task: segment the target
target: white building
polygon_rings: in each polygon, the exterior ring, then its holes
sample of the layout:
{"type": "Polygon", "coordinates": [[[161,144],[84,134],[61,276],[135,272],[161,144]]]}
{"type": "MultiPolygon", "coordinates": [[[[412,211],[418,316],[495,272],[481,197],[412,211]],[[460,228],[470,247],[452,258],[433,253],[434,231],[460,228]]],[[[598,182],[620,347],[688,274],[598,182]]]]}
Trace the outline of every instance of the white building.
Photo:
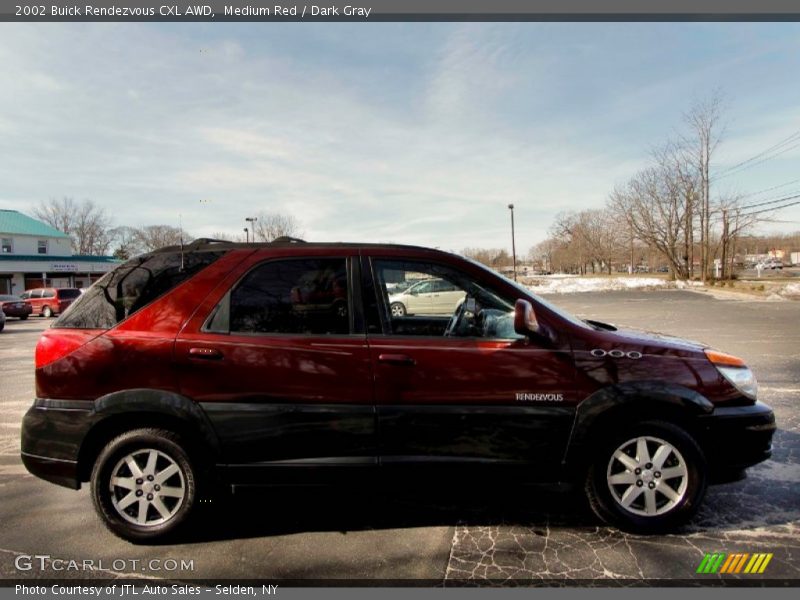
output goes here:
{"type": "Polygon", "coordinates": [[[20,294],[27,289],[39,287],[87,287],[120,263],[110,256],[88,256],[72,255],[70,237],[42,222],[14,210],[0,209],[0,294],[20,294]]]}

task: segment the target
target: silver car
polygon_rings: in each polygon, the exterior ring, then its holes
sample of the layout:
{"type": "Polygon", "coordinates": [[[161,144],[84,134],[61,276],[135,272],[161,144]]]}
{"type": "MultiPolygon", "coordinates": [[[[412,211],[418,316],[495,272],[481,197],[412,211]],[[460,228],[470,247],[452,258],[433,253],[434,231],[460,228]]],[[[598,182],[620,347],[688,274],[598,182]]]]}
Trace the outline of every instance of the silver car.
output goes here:
{"type": "Polygon", "coordinates": [[[389,299],[392,318],[402,317],[408,315],[452,315],[465,296],[465,291],[443,279],[434,278],[421,281],[413,285],[401,293],[390,295],[389,299]]]}

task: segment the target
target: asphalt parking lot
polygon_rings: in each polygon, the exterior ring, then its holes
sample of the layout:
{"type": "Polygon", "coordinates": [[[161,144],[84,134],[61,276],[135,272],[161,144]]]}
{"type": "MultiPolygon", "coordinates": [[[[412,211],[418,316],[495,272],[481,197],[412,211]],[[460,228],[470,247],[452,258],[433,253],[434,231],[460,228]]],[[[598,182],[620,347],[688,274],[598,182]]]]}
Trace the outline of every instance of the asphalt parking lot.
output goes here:
{"type": "Polygon", "coordinates": [[[142,575],[177,580],[198,578],[321,579],[420,579],[444,585],[465,580],[636,579],[722,578],[694,573],[705,552],[775,553],[764,578],[800,580],[800,303],[716,299],[700,293],[680,291],[588,293],[549,298],[580,316],[696,339],[745,358],[759,376],[760,398],[774,408],[779,424],[773,459],[751,470],[747,480],[710,489],[701,512],[685,530],[669,536],[635,537],[597,524],[577,494],[484,485],[476,480],[454,489],[432,490],[398,486],[342,490],[272,490],[205,507],[200,524],[179,545],[135,546],[113,537],[94,515],[87,487],[75,493],[28,476],[19,459],[19,423],[33,396],[33,351],[39,332],[49,323],[39,318],[8,322],[0,341],[0,578],[100,578],[142,575]],[[68,560],[101,560],[110,571],[16,570],[15,559],[27,553],[68,560]],[[192,560],[194,569],[159,571],[150,560],[192,560]]]}

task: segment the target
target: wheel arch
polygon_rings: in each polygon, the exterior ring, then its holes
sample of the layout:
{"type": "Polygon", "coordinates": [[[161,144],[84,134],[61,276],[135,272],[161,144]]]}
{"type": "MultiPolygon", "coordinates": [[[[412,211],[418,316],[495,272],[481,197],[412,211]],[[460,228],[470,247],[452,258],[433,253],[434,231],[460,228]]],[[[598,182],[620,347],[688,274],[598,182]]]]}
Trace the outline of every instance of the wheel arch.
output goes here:
{"type": "Polygon", "coordinates": [[[134,389],[114,393],[101,397],[94,402],[94,422],[81,443],[78,455],[78,481],[88,481],[94,464],[101,451],[110,440],[126,431],[141,428],[159,428],[175,432],[188,443],[187,451],[204,459],[214,460],[219,454],[220,448],[218,437],[203,410],[189,398],[173,392],[145,389],[134,389]]]}
{"type": "Polygon", "coordinates": [[[634,382],[626,384],[613,385],[601,389],[589,396],[578,405],[564,460],[569,474],[581,476],[591,460],[594,450],[611,434],[637,423],[650,420],[665,421],[683,428],[699,442],[697,417],[712,412],[715,406],[706,398],[697,392],[683,386],[661,382],[634,382]]]}

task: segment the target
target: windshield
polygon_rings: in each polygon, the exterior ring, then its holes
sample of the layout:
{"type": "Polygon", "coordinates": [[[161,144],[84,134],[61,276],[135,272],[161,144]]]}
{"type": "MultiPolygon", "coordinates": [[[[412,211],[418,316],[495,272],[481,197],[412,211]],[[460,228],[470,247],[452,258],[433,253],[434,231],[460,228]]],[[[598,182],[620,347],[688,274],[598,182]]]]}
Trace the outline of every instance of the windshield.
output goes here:
{"type": "Polygon", "coordinates": [[[526,296],[532,297],[535,301],[560,317],[574,325],[586,329],[593,329],[590,325],[546,300],[535,294],[528,288],[513,280],[505,277],[482,264],[470,258],[463,257],[468,261],[494,276],[500,276],[520,291],[526,296]]]}

